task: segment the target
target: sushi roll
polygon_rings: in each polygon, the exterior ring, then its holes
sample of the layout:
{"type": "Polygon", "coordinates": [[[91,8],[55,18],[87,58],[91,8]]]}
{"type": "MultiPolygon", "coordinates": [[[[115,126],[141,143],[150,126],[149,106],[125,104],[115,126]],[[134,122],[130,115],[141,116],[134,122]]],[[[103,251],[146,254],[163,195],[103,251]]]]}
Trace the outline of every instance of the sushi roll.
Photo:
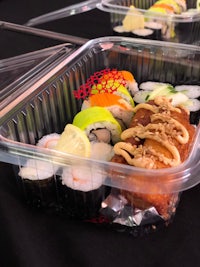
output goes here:
{"type": "Polygon", "coordinates": [[[177,4],[177,6],[178,4],[181,10],[180,14],[181,13],[187,11],[187,7],[188,9],[187,5],[186,0],[174,0],[177,4]]]}
{"type": "Polygon", "coordinates": [[[38,142],[36,145],[37,146],[50,149],[54,149],[60,137],[60,134],[56,133],[51,133],[51,134],[43,136],[38,142]]]}
{"type": "Polygon", "coordinates": [[[162,7],[167,9],[169,13],[177,14],[181,14],[182,12],[182,7],[178,4],[176,0],[158,0],[160,1],[156,1],[153,6],[156,7],[162,7]]]}
{"type": "MultiPolygon", "coordinates": [[[[189,123],[189,116],[186,110],[181,106],[173,106],[168,98],[162,96],[158,96],[144,104],[140,104],[135,107],[135,113],[129,129],[123,131],[121,137],[122,141],[118,143],[114,146],[115,155],[112,160],[112,162],[127,164],[131,166],[147,169],[160,169],[178,166],[187,160],[195,134],[195,127],[189,123]]],[[[157,185],[150,179],[148,180],[138,179],[138,175],[135,175],[133,170],[128,178],[126,176],[126,183],[130,183],[125,190],[122,189],[121,193],[129,202],[134,208],[142,209],[143,210],[149,207],[155,207],[159,215],[167,222],[174,213],[179,196],[179,192],[173,191],[173,185],[170,183],[171,177],[164,177],[163,183],[168,182],[162,187],[166,189],[166,185],[168,188],[170,193],[161,193],[162,188],[161,184],[157,185]],[[131,193],[131,185],[133,190],[131,193]]],[[[112,177],[114,180],[116,174],[114,168],[111,172],[112,177]]]]}
{"type": "Polygon", "coordinates": [[[106,92],[113,93],[120,94],[123,98],[126,94],[126,99],[128,95],[128,100],[130,103],[130,95],[133,95],[134,92],[138,91],[138,85],[133,75],[130,71],[124,70],[118,70],[120,71],[114,70],[112,70],[107,72],[100,77],[98,83],[94,85],[93,85],[91,93],[94,94],[98,92],[99,93],[105,92],[106,88],[110,90],[106,92]],[[96,90],[98,86],[98,91],[95,92],[95,88],[96,90]]]}
{"type": "Polygon", "coordinates": [[[81,111],[77,113],[73,120],[73,126],[74,124],[77,128],[78,127],[85,132],[90,141],[104,142],[110,144],[114,144],[120,140],[121,131],[122,131],[120,124],[119,124],[110,111],[102,107],[93,106],[95,107],[90,107],[81,111]]]}
{"type": "Polygon", "coordinates": [[[199,121],[200,113],[200,86],[198,85],[177,85],[176,87],[175,85],[175,90],[184,94],[188,97],[188,99],[185,104],[186,108],[190,111],[190,120],[192,124],[198,125],[199,121]]]}
{"type": "MultiPolygon", "coordinates": [[[[45,161],[41,159],[28,159],[24,166],[21,167],[18,174],[21,182],[23,193],[25,197],[27,203],[34,208],[39,208],[53,211],[57,209],[59,201],[58,199],[57,184],[57,180],[56,173],[59,167],[54,166],[53,163],[45,161]]],[[[60,137],[60,135],[56,133],[52,133],[54,134],[47,135],[41,138],[36,145],[36,146],[45,148],[49,149],[54,148],[57,142],[60,137]]]]}
{"type": "Polygon", "coordinates": [[[88,78],[85,84],[82,84],[77,90],[73,92],[76,99],[86,99],[91,95],[99,93],[112,93],[121,94],[121,96],[128,96],[128,97],[130,101],[130,96],[129,94],[133,95],[134,91],[138,91],[138,85],[133,75],[130,71],[124,70],[108,69],[104,69],[95,73],[88,78]],[[128,93],[127,91],[126,89],[128,89],[128,93]]]}
{"type": "Polygon", "coordinates": [[[136,29],[132,31],[132,37],[137,38],[150,39],[154,39],[154,31],[151,29],[145,28],[143,29],[136,29]]]}
{"type": "MultiPolygon", "coordinates": [[[[104,185],[104,182],[106,178],[102,171],[86,163],[81,163],[78,160],[78,163],[73,163],[72,165],[64,167],[62,174],[57,184],[59,193],[62,212],[69,217],[81,219],[88,219],[97,216],[103,199],[108,195],[110,188],[104,185]]],[[[93,160],[108,161],[111,159],[114,153],[113,148],[110,144],[102,142],[94,141],[90,142],[85,132],[76,126],[71,124],[67,124],[55,148],[56,150],[69,153],[78,156],[83,156],[87,158],[92,158],[93,160]]]]}
{"type": "Polygon", "coordinates": [[[88,165],[79,165],[77,166],[67,167],[63,169],[63,173],[61,178],[62,184],[60,190],[62,197],[62,203],[64,211],[67,215],[67,216],[78,219],[88,219],[95,218],[98,216],[102,201],[107,197],[110,192],[110,187],[103,184],[106,178],[102,172],[95,169],[88,165]]]}
{"type": "Polygon", "coordinates": [[[95,107],[93,106],[103,107],[110,111],[115,119],[118,121],[122,129],[123,129],[127,128],[130,123],[131,120],[133,115],[133,105],[131,105],[125,100],[120,96],[116,94],[104,93],[105,94],[99,93],[101,94],[96,94],[89,97],[89,99],[84,101],[82,106],[82,110],[89,107],[95,107]]]}
{"type": "Polygon", "coordinates": [[[164,19],[162,18],[167,18],[168,15],[172,15],[175,14],[174,9],[174,8],[171,4],[161,1],[156,1],[147,11],[145,15],[146,15],[145,20],[147,23],[152,22],[162,24],[161,35],[162,33],[162,41],[163,39],[166,40],[173,39],[175,36],[175,27],[174,22],[169,19],[164,19]]]}
{"type": "Polygon", "coordinates": [[[146,21],[145,24],[145,28],[148,29],[149,29],[153,31],[153,34],[152,39],[157,40],[162,40],[162,27],[163,27],[162,23],[157,22],[153,21],[146,21]]]}
{"type": "Polygon", "coordinates": [[[27,203],[34,208],[44,209],[48,210],[52,210],[57,209],[58,205],[58,195],[56,183],[56,179],[57,179],[55,174],[57,170],[51,163],[35,159],[29,159],[24,166],[20,168],[18,175],[20,176],[22,184],[23,195],[24,195],[27,203]]]}
{"type": "Polygon", "coordinates": [[[188,112],[190,115],[190,120],[191,124],[193,124],[197,125],[199,121],[200,111],[200,86],[198,85],[176,85],[175,87],[168,83],[156,82],[150,81],[146,81],[148,82],[144,82],[139,85],[140,90],[133,96],[135,103],[143,103],[149,100],[153,100],[158,95],[167,97],[167,98],[171,99],[171,101],[172,105],[176,106],[177,105],[181,105],[186,108],[188,112]]]}
{"type": "Polygon", "coordinates": [[[130,31],[125,29],[123,26],[124,25],[117,25],[113,27],[113,31],[114,35],[121,36],[130,37],[130,31]]]}

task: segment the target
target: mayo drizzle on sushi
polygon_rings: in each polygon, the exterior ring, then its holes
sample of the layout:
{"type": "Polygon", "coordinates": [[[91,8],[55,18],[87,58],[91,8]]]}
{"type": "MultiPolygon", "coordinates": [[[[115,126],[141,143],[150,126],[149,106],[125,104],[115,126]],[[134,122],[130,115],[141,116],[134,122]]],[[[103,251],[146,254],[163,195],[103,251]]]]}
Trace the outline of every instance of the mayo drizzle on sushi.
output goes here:
{"type": "Polygon", "coordinates": [[[136,112],[140,109],[145,108],[143,109],[147,109],[153,112],[154,113],[158,113],[159,111],[159,109],[167,109],[169,111],[174,111],[180,113],[181,113],[180,109],[172,106],[172,105],[167,104],[166,100],[165,103],[162,104],[162,97],[156,97],[154,100],[155,104],[160,105],[160,107],[153,105],[151,105],[147,103],[141,103],[136,106],[133,110],[135,112],[136,112]]]}
{"type": "MultiPolygon", "coordinates": [[[[160,107],[153,106],[153,111],[157,114],[152,114],[150,118],[151,122],[145,126],[139,124],[122,132],[121,137],[124,142],[120,142],[115,145],[114,148],[115,153],[124,157],[129,165],[133,165],[139,167],[151,168],[156,168],[155,160],[156,161],[164,162],[163,163],[168,166],[178,166],[181,162],[181,158],[178,149],[172,140],[176,140],[179,144],[187,144],[189,140],[189,135],[188,131],[184,125],[175,119],[170,117],[170,112],[165,112],[165,109],[160,112],[160,107]],[[130,143],[126,143],[126,140],[130,138],[136,138],[153,140],[159,143],[163,147],[168,150],[171,156],[166,155],[157,151],[151,146],[146,146],[145,143],[138,146],[134,146],[130,143]]],[[[164,108],[169,107],[169,110],[175,110],[170,104],[169,100],[162,98],[165,103],[163,103],[157,99],[157,102],[161,104],[164,108]]],[[[141,107],[152,110],[150,104],[140,104],[140,108],[141,107]]],[[[181,109],[175,108],[178,109],[180,113],[181,109]]]]}

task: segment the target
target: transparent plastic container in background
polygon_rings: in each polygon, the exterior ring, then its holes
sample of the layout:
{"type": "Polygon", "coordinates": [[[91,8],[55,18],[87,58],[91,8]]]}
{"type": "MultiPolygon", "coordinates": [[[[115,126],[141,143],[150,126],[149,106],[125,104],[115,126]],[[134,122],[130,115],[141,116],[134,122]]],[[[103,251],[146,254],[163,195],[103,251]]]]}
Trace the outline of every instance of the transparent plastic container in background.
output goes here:
{"type": "MultiPolygon", "coordinates": [[[[46,72],[45,70],[40,73],[42,77],[34,82],[32,81],[28,89],[18,88],[19,97],[9,100],[8,104],[0,109],[0,160],[12,164],[16,172],[16,179],[20,184],[22,197],[27,201],[28,194],[23,180],[18,175],[20,168],[26,165],[27,160],[33,160],[38,171],[46,171],[47,166],[55,171],[53,176],[54,192],[49,203],[44,186],[40,185],[36,200],[31,201],[29,197],[28,202],[39,208],[53,212],[73,217],[73,211],[67,212],[72,207],[63,205],[62,191],[59,190],[61,185],[60,178],[65,167],[70,171],[74,167],[86,169],[91,176],[91,184],[97,175],[104,177],[102,185],[109,189],[112,194],[105,197],[96,217],[89,219],[102,224],[125,229],[129,232],[135,234],[145,233],[157,229],[159,225],[165,225],[172,221],[175,214],[181,192],[197,185],[200,181],[199,173],[200,169],[200,130],[198,124],[194,142],[188,159],[179,166],[160,170],[148,170],[115,163],[83,158],[35,146],[36,142],[45,135],[56,132],[61,133],[67,123],[71,123],[74,117],[81,110],[82,100],[74,98],[74,92],[94,73],[106,68],[127,70],[132,73],[138,83],[150,80],[170,83],[174,85],[187,84],[200,85],[200,48],[196,46],[146,40],[121,37],[104,37],[89,41],[77,50],[59,62],[55,62],[50,71],[46,72]],[[168,218],[162,218],[155,210],[152,206],[154,217],[148,217],[152,210],[135,210],[123,204],[123,200],[119,198],[121,189],[131,193],[152,194],[152,196],[157,194],[161,197],[172,196],[170,210],[168,218]],[[109,205],[108,197],[117,204],[118,210],[113,210],[109,205]],[[142,218],[140,222],[136,221],[137,217],[142,218]]],[[[78,209],[84,210],[88,204],[83,196],[80,208],[80,200],[76,202],[78,209]]],[[[87,214],[83,214],[83,218],[87,221],[87,214]]]]}
{"type": "MultiPolygon", "coordinates": [[[[150,14],[148,10],[157,0],[129,0],[131,1],[123,0],[103,0],[96,6],[101,10],[110,13],[110,22],[112,30],[114,35],[119,35],[129,37],[151,39],[188,44],[199,45],[200,41],[200,10],[196,10],[196,0],[186,0],[187,9],[190,9],[190,12],[184,12],[181,14],[164,14],[156,12],[150,14]],[[144,17],[146,25],[144,29],[150,29],[151,31],[146,35],[144,30],[128,31],[122,30],[123,21],[127,14],[130,8],[130,6],[134,6],[139,13],[144,17]],[[147,26],[147,22],[153,22],[151,25],[147,26]],[[119,25],[119,29],[121,30],[117,30],[119,25]]],[[[133,13],[132,14],[132,20],[135,21],[139,19],[140,17],[133,13]]],[[[131,16],[131,13],[128,14],[131,16]]]]}

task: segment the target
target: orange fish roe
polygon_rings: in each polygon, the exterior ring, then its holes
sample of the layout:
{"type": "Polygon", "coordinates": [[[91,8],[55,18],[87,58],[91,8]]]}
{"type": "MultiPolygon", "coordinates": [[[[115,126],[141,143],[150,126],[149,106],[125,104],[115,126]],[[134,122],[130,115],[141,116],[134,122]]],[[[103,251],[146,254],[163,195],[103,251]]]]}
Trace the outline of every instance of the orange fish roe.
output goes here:
{"type": "Polygon", "coordinates": [[[167,4],[162,3],[158,4],[160,3],[156,4],[154,4],[153,7],[156,8],[162,8],[171,13],[174,13],[174,10],[172,6],[167,4]]]}
{"type": "Polygon", "coordinates": [[[135,82],[134,76],[133,76],[131,72],[123,70],[124,71],[119,71],[121,72],[123,76],[126,81],[135,82]]]}
{"type": "Polygon", "coordinates": [[[117,105],[123,108],[124,109],[128,109],[127,105],[124,104],[123,102],[124,102],[123,98],[115,94],[106,93],[102,94],[100,93],[101,94],[97,94],[90,96],[90,102],[91,106],[96,106],[107,107],[115,105],[117,105]]]}

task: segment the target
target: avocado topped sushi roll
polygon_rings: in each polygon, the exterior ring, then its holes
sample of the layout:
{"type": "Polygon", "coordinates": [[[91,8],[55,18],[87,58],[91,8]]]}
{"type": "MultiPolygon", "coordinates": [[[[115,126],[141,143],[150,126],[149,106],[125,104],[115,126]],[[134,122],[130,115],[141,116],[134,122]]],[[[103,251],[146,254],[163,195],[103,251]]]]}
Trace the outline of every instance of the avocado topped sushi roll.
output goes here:
{"type": "Polygon", "coordinates": [[[114,144],[120,140],[121,131],[121,126],[113,116],[110,111],[102,107],[93,106],[95,107],[90,107],[81,111],[74,117],[73,124],[74,125],[78,127],[85,132],[89,139],[92,140],[96,139],[96,141],[110,143],[114,144]],[[100,130],[104,130],[103,132],[100,130]]]}

